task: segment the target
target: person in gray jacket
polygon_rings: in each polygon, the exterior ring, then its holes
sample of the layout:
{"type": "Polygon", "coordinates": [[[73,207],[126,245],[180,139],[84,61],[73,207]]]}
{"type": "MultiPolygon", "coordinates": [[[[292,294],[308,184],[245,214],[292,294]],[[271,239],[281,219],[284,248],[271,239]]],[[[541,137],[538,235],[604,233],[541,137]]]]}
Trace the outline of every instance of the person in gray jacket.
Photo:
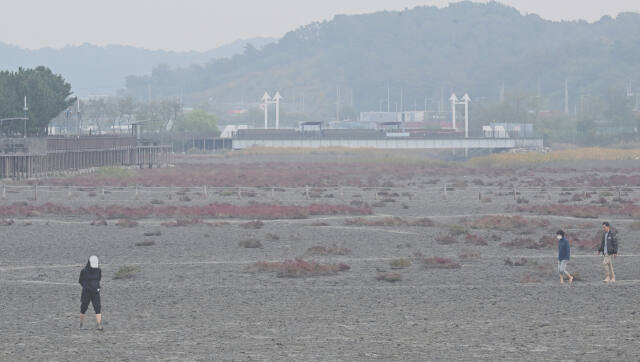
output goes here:
{"type": "Polygon", "coordinates": [[[602,253],[603,257],[603,264],[605,271],[605,277],[604,282],[611,283],[616,283],[615,275],[613,267],[613,258],[617,257],[618,249],[618,243],[617,234],[610,226],[609,222],[603,222],[602,226],[604,232],[600,247],[599,246],[598,253],[602,253]]]}
{"type": "Polygon", "coordinates": [[[558,241],[558,270],[560,277],[560,284],[564,283],[564,276],[566,275],[568,279],[569,283],[572,283],[573,277],[566,269],[567,264],[570,258],[570,246],[569,241],[565,238],[565,234],[563,230],[558,230],[556,234],[558,241]]]}

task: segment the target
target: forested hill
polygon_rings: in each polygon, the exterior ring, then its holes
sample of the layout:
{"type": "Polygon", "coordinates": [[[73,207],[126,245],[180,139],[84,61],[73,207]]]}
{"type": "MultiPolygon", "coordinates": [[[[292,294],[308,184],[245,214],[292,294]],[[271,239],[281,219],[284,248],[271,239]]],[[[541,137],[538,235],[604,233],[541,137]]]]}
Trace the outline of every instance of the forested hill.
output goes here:
{"type": "Polygon", "coordinates": [[[564,80],[569,80],[571,104],[575,104],[582,94],[603,94],[615,88],[623,92],[629,78],[640,80],[640,14],[624,13],[615,18],[605,17],[596,22],[552,22],[535,15],[522,15],[516,9],[493,2],[484,4],[461,2],[445,8],[423,7],[397,12],[381,12],[365,15],[337,16],[331,21],[311,24],[286,34],[278,43],[265,46],[262,50],[250,49],[230,59],[213,61],[203,66],[191,66],[176,70],[158,68],[149,76],[132,76],[127,79],[127,89],[134,95],[144,99],[150,86],[156,99],[184,94],[186,103],[201,104],[205,102],[219,104],[242,100],[258,100],[265,90],[279,90],[287,100],[305,94],[306,112],[317,118],[330,117],[336,110],[337,87],[341,88],[342,103],[358,110],[377,110],[384,98],[386,104],[388,85],[392,90],[392,108],[399,99],[399,89],[404,88],[404,108],[413,108],[414,102],[423,106],[425,97],[439,99],[442,87],[446,96],[452,91],[470,93],[474,99],[497,102],[503,81],[507,92],[516,90],[535,95],[539,84],[548,109],[563,109],[564,80]]]}
{"type": "Polygon", "coordinates": [[[158,50],[150,50],[128,46],[112,45],[103,47],[89,44],[85,44],[78,46],[68,46],[61,49],[45,48],[34,50],[25,49],[10,45],[0,43],[0,70],[16,70],[20,67],[26,68],[44,65],[50,68],[56,73],[62,74],[72,85],[75,95],[113,94],[119,89],[124,88],[126,76],[133,74],[150,74],[153,67],[164,64],[176,67],[187,66],[191,64],[204,64],[216,58],[226,58],[243,52],[247,42],[258,48],[276,40],[271,38],[256,38],[237,41],[205,52],[174,52],[158,50]]]}

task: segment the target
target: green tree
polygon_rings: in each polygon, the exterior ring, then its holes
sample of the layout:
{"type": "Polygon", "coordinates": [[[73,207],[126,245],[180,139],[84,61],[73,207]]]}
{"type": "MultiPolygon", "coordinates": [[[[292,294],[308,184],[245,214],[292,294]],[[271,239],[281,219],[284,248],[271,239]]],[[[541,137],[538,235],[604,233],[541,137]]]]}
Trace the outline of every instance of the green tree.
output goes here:
{"type": "Polygon", "coordinates": [[[219,134],[219,132],[215,115],[208,113],[202,110],[197,109],[185,114],[176,124],[176,128],[178,131],[195,132],[200,133],[204,135],[219,134]]]}
{"type": "Polygon", "coordinates": [[[540,118],[540,120],[536,123],[537,131],[544,139],[546,144],[557,143],[576,143],[577,138],[576,125],[576,121],[574,117],[571,117],[563,113],[554,113],[554,114],[540,118]]]}
{"type": "Polygon", "coordinates": [[[41,135],[46,134],[48,123],[77,100],[72,96],[71,85],[65,81],[61,75],[54,74],[50,69],[42,66],[31,69],[19,68],[18,72],[0,71],[0,118],[23,117],[24,96],[27,98],[28,113],[27,134],[36,134],[41,135]]]}

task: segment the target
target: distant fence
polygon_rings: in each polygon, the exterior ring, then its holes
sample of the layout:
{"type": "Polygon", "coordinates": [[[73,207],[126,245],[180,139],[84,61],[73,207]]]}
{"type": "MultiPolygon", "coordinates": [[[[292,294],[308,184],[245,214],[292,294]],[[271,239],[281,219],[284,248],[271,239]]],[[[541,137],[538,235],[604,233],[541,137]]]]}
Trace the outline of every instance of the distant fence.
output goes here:
{"type": "Polygon", "coordinates": [[[100,150],[118,148],[124,148],[135,147],[137,144],[137,140],[135,136],[109,135],[95,135],[91,136],[50,136],[46,137],[47,149],[49,151],[89,150],[100,150]]]}
{"type": "Polygon", "coordinates": [[[40,154],[18,153],[0,154],[0,178],[23,179],[38,177],[54,176],[63,172],[87,169],[95,167],[114,166],[148,165],[149,167],[172,163],[172,146],[135,146],[133,147],[123,147],[104,149],[78,150],[54,151],[40,154]]]}
{"type": "Polygon", "coordinates": [[[274,187],[215,187],[206,185],[198,186],[174,186],[170,187],[150,186],[129,186],[125,187],[103,186],[65,186],[33,185],[15,185],[1,184],[0,195],[2,201],[17,201],[37,200],[46,201],[90,198],[97,201],[167,200],[188,201],[206,200],[210,201],[229,202],[236,200],[250,200],[258,198],[278,201],[339,202],[348,202],[358,200],[369,202],[387,202],[448,200],[452,202],[475,200],[479,202],[488,202],[494,200],[510,200],[515,203],[525,203],[536,200],[556,200],[564,198],[571,199],[572,195],[581,195],[594,192],[605,193],[609,196],[621,198],[635,191],[640,191],[640,187],[519,187],[473,186],[464,187],[445,185],[430,185],[426,187],[413,186],[409,187],[361,187],[345,186],[323,187],[296,187],[292,188],[274,187]]]}

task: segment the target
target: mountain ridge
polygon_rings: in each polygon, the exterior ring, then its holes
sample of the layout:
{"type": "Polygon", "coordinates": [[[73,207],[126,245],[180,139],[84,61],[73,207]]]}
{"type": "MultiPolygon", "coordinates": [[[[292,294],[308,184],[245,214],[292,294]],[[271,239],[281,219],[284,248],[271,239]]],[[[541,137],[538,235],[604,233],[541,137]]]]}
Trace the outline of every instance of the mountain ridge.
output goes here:
{"type": "Polygon", "coordinates": [[[272,38],[259,37],[247,39],[240,39],[207,51],[180,51],[152,50],[126,45],[111,44],[103,46],[86,43],[79,45],[68,45],[62,48],[45,47],[33,50],[22,48],[18,46],[0,42],[0,70],[16,70],[20,67],[31,68],[40,65],[44,65],[50,68],[56,73],[62,74],[72,85],[75,94],[82,96],[101,94],[114,94],[119,89],[124,88],[126,76],[134,74],[142,75],[151,73],[153,68],[165,63],[171,67],[182,67],[194,64],[203,64],[215,58],[225,58],[243,52],[246,44],[251,44],[258,49],[276,40],[272,38]]]}
{"type": "Polygon", "coordinates": [[[151,87],[158,99],[182,93],[187,104],[212,104],[232,103],[242,99],[259,100],[265,90],[280,90],[289,103],[297,95],[305,94],[307,111],[317,118],[330,118],[338,107],[354,104],[353,110],[377,110],[382,99],[387,99],[387,87],[392,88],[393,103],[400,103],[399,94],[403,89],[404,105],[422,104],[425,98],[440,98],[440,92],[469,92],[473,99],[498,100],[500,85],[504,82],[508,91],[515,90],[534,93],[538,83],[547,100],[546,109],[562,109],[564,80],[568,78],[572,89],[570,96],[572,105],[579,101],[581,94],[605,94],[609,88],[623,89],[628,77],[640,81],[640,57],[640,13],[621,13],[615,19],[605,16],[593,23],[582,21],[558,22],[546,20],[535,14],[522,15],[517,9],[496,2],[476,3],[464,1],[441,8],[425,6],[401,11],[387,11],[357,15],[337,15],[332,20],[313,23],[291,31],[276,43],[269,44],[260,50],[250,49],[231,58],[172,70],[160,69],[148,76],[132,76],[127,78],[127,93],[141,99],[145,98],[147,87],[151,87]],[[338,105],[336,91],[338,87],[352,98],[338,105]]]}

